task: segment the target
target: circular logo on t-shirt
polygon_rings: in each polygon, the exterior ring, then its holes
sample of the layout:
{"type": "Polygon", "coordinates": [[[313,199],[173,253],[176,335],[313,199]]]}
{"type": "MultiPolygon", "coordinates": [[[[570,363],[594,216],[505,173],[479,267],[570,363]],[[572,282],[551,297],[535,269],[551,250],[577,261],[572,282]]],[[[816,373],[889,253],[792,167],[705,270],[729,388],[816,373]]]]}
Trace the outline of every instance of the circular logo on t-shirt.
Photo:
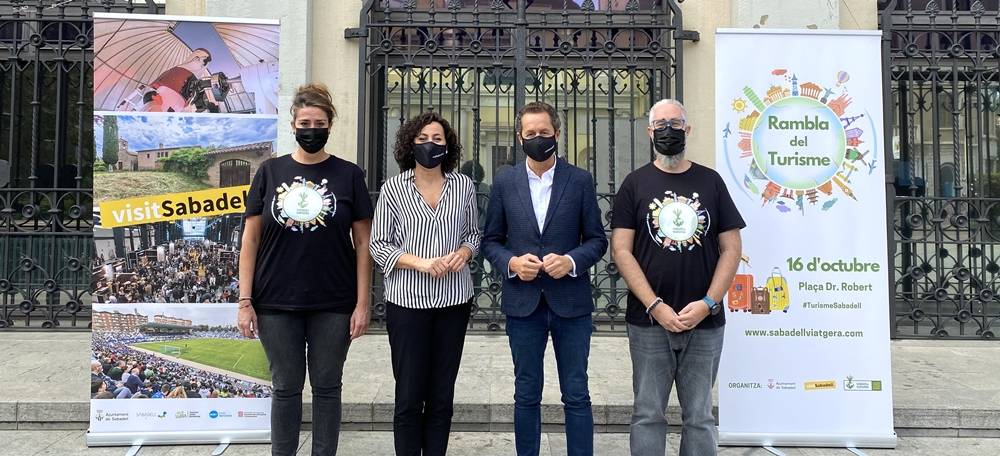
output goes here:
{"type": "Polygon", "coordinates": [[[665,237],[674,241],[687,241],[693,237],[698,226],[698,216],[696,212],[690,205],[679,202],[672,202],[665,205],[660,211],[658,217],[660,233],[665,237]]]}
{"type": "Polygon", "coordinates": [[[294,178],[291,184],[281,184],[277,189],[272,208],[272,215],[277,222],[289,230],[302,232],[313,231],[322,226],[326,226],[324,219],[328,215],[332,216],[336,213],[337,203],[336,195],[327,188],[328,179],[323,179],[317,184],[300,176],[294,178]]]}
{"type": "Polygon", "coordinates": [[[672,251],[679,251],[692,250],[701,244],[701,237],[708,231],[711,222],[709,212],[701,206],[698,193],[693,193],[688,197],[678,194],[673,191],[668,190],[664,192],[665,197],[661,199],[654,198],[649,205],[650,211],[646,218],[650,235],[653,240],[664,249],[672,251]]]}
{"type": "Polygon", "coordinates": [[[299,186],[289,190],[285,196],[283,208],[286,216],[300,223],[312,220],[318,216],[323,208],[323,198],[316,190],[307,186],[299,186]]]}

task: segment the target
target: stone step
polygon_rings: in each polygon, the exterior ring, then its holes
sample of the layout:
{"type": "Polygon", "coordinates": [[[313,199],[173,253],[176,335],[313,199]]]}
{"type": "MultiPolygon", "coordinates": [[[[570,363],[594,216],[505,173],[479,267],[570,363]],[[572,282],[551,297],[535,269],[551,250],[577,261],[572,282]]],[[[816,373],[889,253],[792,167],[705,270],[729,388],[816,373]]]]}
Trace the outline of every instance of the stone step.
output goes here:
{"type": "MultiPolygon", "coordinates": [[[[1000,437],[1000,362],[1000,343],[979,341],[894,340],[890,342],[892,357],[892,383],[895,427],[900,435],[935,436],[1000,437]]],[[[89,380],[90,333],[0,332],[0,386],[0,429],[86,429],[89,418],[89,380]]],[[[513,369],[507,338],[502,335],[469,335],[466,339],[462,363],[456,386],[454,429],[474,431],[511,431],[513,412],[513,369]]],[[[348,429],[390,430],[395,392],[386,335],[369,335],[352,342],[344,373],[344,420],[348,429]]],[[[598,432],[627,432],[632,403],[631,370],[627,338],[610,336],[593,338],[589,365],[590,387],[598,432]]],[[[542,416],[547,432],[560,432],[563,416],[551,343],[546,354],[546,372],[542,416]]],[[[667,413],[670,423],[680,423],[680,410],[675,396],[667,413]]],[[[311,419],[311,399],[308,383],[304,395],[306,423],[311,419]]]]}
{"type": "MultiPolygon", "coordinates": [[[[894,423],[897,434],[901,436],[968,437],[981,437],[1000,438],[1000,408],[989,409],[897,408],[894,411],[894,423]]],[[[64,429],[69,430],[87,429],[89,425],[90,401],[23,401],[19,402],[0,402],[0,430],[64,429]]],[[[512,404],[456,403],[452,429],[458,431],[513,432],[512,404]]],[[[359,430],[388,431],[392,429],[393,403],[344,402],[343,407],[344,429],[359,430]]],[[[631,404],[594,405],[595,431],[602,433],[619,433],[628,432],[631,404]]],[[[563,415],[561,404],[543,403],[542,408],[543,432],[562,432],[563,415]]],[[[667,411],[668,422],[680,423],[680,407],[671,405],[667,411]]],[[[311,424],[312,406],[305,402],[303,409],[303,424],[311,424]]],[[[673,430],[679,432],[679,426],[672,426],[673,430]]]]}

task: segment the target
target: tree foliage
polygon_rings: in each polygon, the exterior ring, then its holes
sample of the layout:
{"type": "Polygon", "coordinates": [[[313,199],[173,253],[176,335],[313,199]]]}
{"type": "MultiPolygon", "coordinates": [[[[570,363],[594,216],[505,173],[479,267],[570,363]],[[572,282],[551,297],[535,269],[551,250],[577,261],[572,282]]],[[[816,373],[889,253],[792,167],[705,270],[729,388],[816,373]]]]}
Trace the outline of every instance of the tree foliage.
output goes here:
{"type": "Polygon", "coordinates": [[[117,118],[114,116],[106,116],[103,123],[103,148],[102,161],[110,167],[112,167],[118,162],[119,148],[119,142],[117,118]]]}
{"type": "Polygon", "coordinates": [[[203,148],[193,147],[191,148],[182,148],[172,153],[167,157],[158,158],[158,161],[162,163],[164,171],[184,173],[200,179],[208,179],[208,170],[214,163],[214,158],[206,154],[216,147],[203,148]]]}

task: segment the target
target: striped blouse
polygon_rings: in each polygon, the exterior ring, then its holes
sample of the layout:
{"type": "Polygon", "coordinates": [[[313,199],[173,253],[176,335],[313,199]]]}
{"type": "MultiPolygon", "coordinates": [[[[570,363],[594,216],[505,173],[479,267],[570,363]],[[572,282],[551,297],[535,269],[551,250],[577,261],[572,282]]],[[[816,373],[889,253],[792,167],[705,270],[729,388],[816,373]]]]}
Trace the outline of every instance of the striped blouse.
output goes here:
{"type": "Polygon", "coordinates": [[[478,214],[473,183],[467,176],[455,173],[445,173],[446,178],[436,210],[432,210],[422,197],[415,184],[413,171],[409,170],[386,181],[379,195],[373,220],[370,248],[373,259],[383,270],[385,300],[402,307],[423,309],[447,307],[467,302],[473,295],[471,274],[468,265],[458,272],[451,272],[442,278],[434,278],[429,274],[410,269],[396,268],[396,263],[405,252],[421,258],[431,258],[444,256],[465,246],[471,249],[474,257],[480,247],[481,231],[478,226],[478,214]]]}

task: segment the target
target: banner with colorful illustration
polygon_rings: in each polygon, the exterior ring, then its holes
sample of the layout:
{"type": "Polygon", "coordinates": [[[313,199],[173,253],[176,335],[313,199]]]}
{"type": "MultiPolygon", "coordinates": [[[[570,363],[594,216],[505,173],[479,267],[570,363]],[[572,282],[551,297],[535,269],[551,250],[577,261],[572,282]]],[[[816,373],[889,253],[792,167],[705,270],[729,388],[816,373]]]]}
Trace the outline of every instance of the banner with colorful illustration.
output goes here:
{"type": "Polygon", "coordinates": [[[742,231],[744,257],[727,297],[726,339],[718,378],[721,445],[869,447],[895,447],[892,402],[888,310],[889,301],[886,217],[885,170],[892,163],[885,146],[879,32],[750,30],[718,30],[716,47],[716,123],[717,167],[748,226],[742,231]]]}
{"type": "Polygon", "coordinates": [[[277,136],[277,110],[279,26],[277,21],[98,13],[94,21],[94,123],[96,156],[94,181],[95,253],[93,264],[93,330],[91,358],[91,418],[87,441],[90,446],[228,443],[267,443],[270,438],[270,370],[259,340],[245,339],[237,329],[239,247],[246,194],[258,166],[274,155],[277,136]]]}

